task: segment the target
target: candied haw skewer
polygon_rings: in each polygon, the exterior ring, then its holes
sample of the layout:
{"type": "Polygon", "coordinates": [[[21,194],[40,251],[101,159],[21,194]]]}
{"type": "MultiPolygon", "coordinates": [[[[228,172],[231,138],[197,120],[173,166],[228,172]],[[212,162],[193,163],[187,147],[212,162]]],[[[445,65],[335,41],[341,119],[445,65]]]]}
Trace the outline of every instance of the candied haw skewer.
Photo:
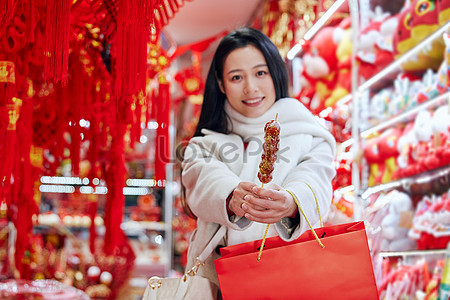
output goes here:
{"type": "Polygon", "coordinates": [[[273,165],[277,158],[278,145],[279,143],[280,125],[276,118],[270,121],[265,124],[264,130],[265,134],[264,139],[262,158],[261,162],[259,166],[258,178],[264,185],[272,180],[272,173],[274,169],[273,165]]]}
{"type": "MultiPolygon", "coordinates": [[[[262,186],[272,180],[272,173],[274,169],[274,164],[277,158],[278,145],[280,140],[280,131],[281,127],[277,119],[278,113],[274,119],[266,123],[264,129],[265,134],[264,138],[263,151],[261,157],[261,161],[259,165],[258,179],[262,182],[262,186]]],[[[267,224],[258,256],[257,261],[259,261],[261,257],[269,227],[269,224],[267,224]]]]}

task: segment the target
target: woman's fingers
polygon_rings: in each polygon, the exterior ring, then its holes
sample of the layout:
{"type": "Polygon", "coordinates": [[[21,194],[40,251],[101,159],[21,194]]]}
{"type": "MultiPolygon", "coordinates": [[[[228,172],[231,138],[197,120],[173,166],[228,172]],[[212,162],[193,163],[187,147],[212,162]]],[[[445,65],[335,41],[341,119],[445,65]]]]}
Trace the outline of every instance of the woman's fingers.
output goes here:
{"type": "Polygon", "coordinates": [[[244,216],[253,221],[270,224],[275,223],[284,217],[291,216],[295,211],[297,209],[291,195],[278,185],[274,184],[269,184],[264,187],[260,187],[253,183],[249,182],[241,182],[237,186],[229,203],[229,209],[233,211],[239,217],[244,216]]]}
{"type": "Polygon", "coordinates": [[[284,217],[288,217],[294,214],[297,209],[297,207],[291,195],[283,189],[275,187],[278,190],[272,189],[267,189],[255,187],[253,190],[258,196],[250,196],[246,197],[248,204],[243,206],[243,209],[250,219],[257,222],[274,223],[278,221],[284,217]]]}

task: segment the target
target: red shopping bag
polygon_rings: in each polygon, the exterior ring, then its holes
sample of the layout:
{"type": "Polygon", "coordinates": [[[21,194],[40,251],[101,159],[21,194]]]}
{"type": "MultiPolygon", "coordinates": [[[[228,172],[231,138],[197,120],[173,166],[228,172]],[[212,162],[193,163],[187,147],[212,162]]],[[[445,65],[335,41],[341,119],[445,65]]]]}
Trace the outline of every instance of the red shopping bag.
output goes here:
{"type": "Polygon", "coordinates": [[[307,231],[295,241],[285,243],[279,236],[266,239],[260,262],[257,259],[262,240],[225,247],[221,249],[221,258],[214,260],[222,294],[224,300],[251,299],[299,299],[314,300],[325,299],[366,300],[379,299],[367,239],[364,222],[355,222],[313,229],[324,245],[322,249],[311,230],[307,231]]]}

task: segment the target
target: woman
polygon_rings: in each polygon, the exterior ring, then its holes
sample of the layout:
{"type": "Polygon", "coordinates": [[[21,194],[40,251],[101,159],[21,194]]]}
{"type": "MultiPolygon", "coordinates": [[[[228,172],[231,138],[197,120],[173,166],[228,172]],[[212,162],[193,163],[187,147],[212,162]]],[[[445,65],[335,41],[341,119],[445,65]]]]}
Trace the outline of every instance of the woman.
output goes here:
{"type": "MultiPolygon", "coordinates": [[[[298,210],[291,193],[297,197],[304,212],[313,225],[320,220],[314,194],[317,198],[322,216],[328,212],[331,202],[332,192],[331,181],[335,174],[333,163],[335,152],[335,142],[332,136],[297,99],[288,98],[288,74],[284,63],[275,45],[260,31],[250,28],[242,28],[227,35],[220,43],[216,51],[208,74],[200,118],[194,135],[186,149],[182,166],[182,182],[186,190],[187,204],[197,219],[197,228],[192,237],[188,254],[188,270],[194,265],[196,258],[221,225],[228,227],[220,246],[224,246],[262,239],[267,224],[271,224],[267,237],[279,235],[282,239],[289,241],[297,238],[309,227],[298,210]],[[278,158],[274,166],[273,179],[269,184],[262,186],[257,177],[264,138],[264,124],[277,116],[281,128],[278,158]]],[[[218,284],[213,261],[220,255],[215,251],[199,270],[199,274],[218,284]]]]}

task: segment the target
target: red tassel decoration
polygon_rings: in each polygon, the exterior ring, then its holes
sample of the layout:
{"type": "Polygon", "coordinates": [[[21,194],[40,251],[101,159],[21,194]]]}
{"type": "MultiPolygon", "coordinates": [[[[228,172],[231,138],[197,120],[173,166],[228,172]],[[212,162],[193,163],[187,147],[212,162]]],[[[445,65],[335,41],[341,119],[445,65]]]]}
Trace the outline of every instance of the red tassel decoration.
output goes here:
{"type": "Polygon", "coordinates": [[[7,26],[10,21],[11,21],[13,14],[15,6],[15,0],[3,0],[1,1],[0,2],[0,31],[3,31],[5,26],[7,26]]]}
{"type": "Polygon", "coordinates": [[[33,226],[32,221],[33,214],[37,214],[39,210],[38,205],[34,198],[34,182],[39,179],[40,169],[32,167],[30,156],[31,152],[33,125],[33,102],[32,98],[28,98],[23,101],[20,117],[17,123],[17,136],[20,136],[15,150],[18,156],[15,160],[14,175],[15,180],[13,186],[11,197],[14,203],[16,214],[13,219],[14,224],[17,230],[16,251],[15,255],[16,267],[20,273],[20,277],[24,279],[30,279],[30,263],[31,235],[33,226]]]}
{"type": "Polygon", "coordinates": [[[118,13],[117,40],[116,45],[117,49],[116,54],[116,60],[115,89],[118,100],[123,100],[130,104],[133,96],[138,94],[139,90],[145,92],[147,61],[147,43],[150,37],[150,9],[152,0],[137,0],[133,1],[125,0],[118,0],[118,13]]]}
{"type": "Polygon", "coordinates": [[[70,125],[69,130],[71,139],[70,150],[70,155],[72,167],[72,175],[79,175],[80,152],[81,144],[81,129],[79,121],[82,119],[81,109],[82,111],[82,103],[85,98],[85,79],[86,75],[83,71],[83,65],[81,64],[82,58],[75,51],[73,56],[78,59],[77,63],[72,66],[71,71],[71,80],[70,84],[71,92],[73,99],[72,104],[71,102],[70,125]]]}
{"type": "MultiPolygon", "coordinates": [[[[97,236],[96,229],[95,219],[97,212],[98,207],[98,203],[96,195],[89,195],[88,198],[89,203],[88,210],[89,216],[91,220],[91,224],[89,230],[89,245],[91,253],[95,253],[95,241],[97,236]]],[[[95,186],[91,185],[92,188],[95,189],[95,186]]]]}
{"type": "Polygon", "coordinates": [[[158,182],[166,179],[166,165],[170,160],[170,138],[169,134],[170,116],[171,104],[170,85],[162,74],[159,80],[159,91],[158,100],[156,104],[156,119],[158,126],[156,131],[155,154],[155,168],[154,179],[158,182]]]}
{"type": "Polygon", "coordinates": [[[124,136],[126,128],[119,120],[118,122],[117,129],[113,137],[110,154],[109,165],[105,173],[105,177],[108,189],[108,193],[105,210],[105,237],[104,250],[106,255],[111,255],[123,241],[124,236],[120,226],[122,222],[123,218],[125,200],[123,192],[123,188],[125,184],[125,175],[126,171],[125,167],[124,148],[124,136]]]}
{"type": "Polygon", "coordinates": [[[44,79],[47,83],[51,81],[58,82],[67,83],[69,50],[70,26],[70,9],[72,0],[47,0],[46,23],[46,33],[45,54],[46,56],[44,68],[44,79]]]}
{"type": "Polygon", "coordinates": [[[4,163],[0,163],[0,182],[4,185],[9,185],[14,159],[13,160],[15,151],[14,149],[16,138],[16,123],[19,116],[19,100],[14,101],[15,87],[15,66],[13,62],[9,61],[0,61],[0,139],[3,143],[0,143],[0,161],[4,163]]]}

